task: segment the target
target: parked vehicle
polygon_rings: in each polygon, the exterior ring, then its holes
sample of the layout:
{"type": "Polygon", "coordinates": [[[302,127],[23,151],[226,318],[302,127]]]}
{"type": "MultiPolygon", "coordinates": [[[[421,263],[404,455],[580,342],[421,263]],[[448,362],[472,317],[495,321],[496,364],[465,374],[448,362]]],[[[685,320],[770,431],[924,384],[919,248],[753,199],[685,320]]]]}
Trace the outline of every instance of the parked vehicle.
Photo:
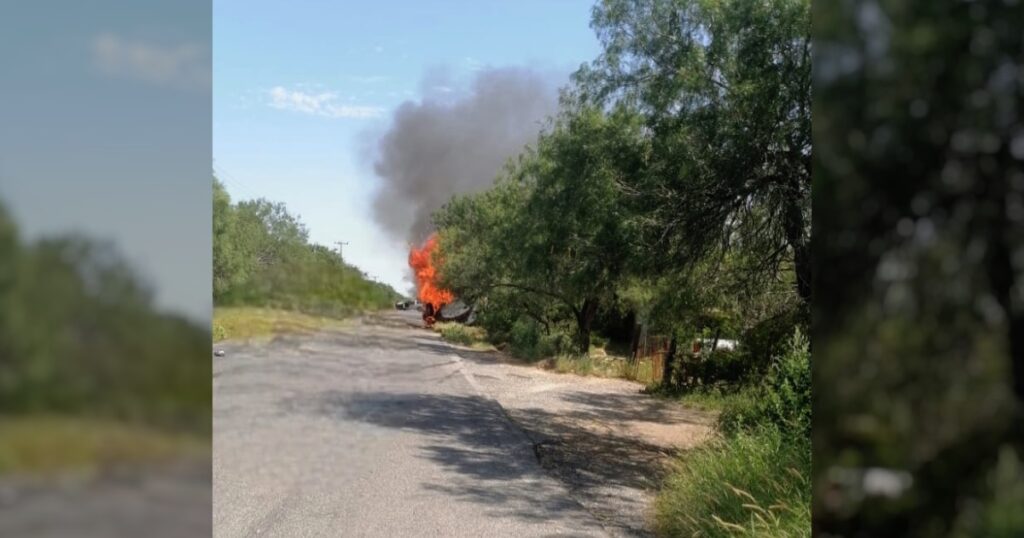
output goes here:
{"type": "Polygon", "coordinates": [[[714,339],[708,338],[706,339],[697,339],[693,341],[693,353],[699,353],[705,349],[709,351],[714,347],[717,350],[731,351],[736,349],[739,343],[735,340],[723,339],[718,339],[716,344],[714,339]]]}

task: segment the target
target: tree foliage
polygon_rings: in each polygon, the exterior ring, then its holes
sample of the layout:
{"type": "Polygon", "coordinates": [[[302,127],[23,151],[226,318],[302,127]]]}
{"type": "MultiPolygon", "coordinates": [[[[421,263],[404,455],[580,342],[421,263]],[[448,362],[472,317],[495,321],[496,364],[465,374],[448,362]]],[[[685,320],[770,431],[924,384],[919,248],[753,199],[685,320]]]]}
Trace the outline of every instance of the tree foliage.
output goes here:
{"type": "Polygon", "coordinates": [[[356,268],[344,262],[340,254],[320,245],[310,244],[306,227],[281,204],[261,199],[243,201],[233,204],[222,184],[214,178],[213,195],[213,270],[215,304],[267,306],[305,311],[317,314],[343,316],[361,310],[387,307],[398,298],[398,294],[385,284],[371,282],[356,268]]]}
{"type": "Polygon", "coordinates": [[[152,303],[150,290],[141,284],[134,271],[111,245],[82,237],[49,238],[28,245],[19,239],[15,225],[0,206],[0,408],[6,413],[90,413],[208,432],[211,397],[209,352],[210,330],[184,318],[156,311],[152,303]]]}
{"type": "Polygon", "coordinates": [[[829,5],[816,13],[816,34],[822,37],[815,57],[815,254],[822,267],[815,302],[815,337],[821,341],[814,386],[836,388],[815,394],[816,499],[830,497],[816,511],[816,528],[831,535],[972,536],[1016,536],[1024,533],[1020,489],[999,486],[1022,476],[1014,467],[1024,453],[1024,304],[1021,300],[1024,238],[1024,179],[1021,111],[1024,10],[1014,2],[883,2],[829,5]],[[908,488],[892,496],[867,494],[858,480],[837,480],[866,468],[884,468],[909,477],[908,488]]]}
{"type": "Polygon", "coordinates": [[[792,268],[797,294],[806,305],[812,295],[809,238],[811,159],[810,122],[810,36],[809,3],[805,0],[737,0],[722,2],[683,0],[605,0],[595,6],[592,24],[604,48],[600,57],[577,71],[571,99],[599,103],[629,103],[642,113],[653,147],[647,173],[632,176],[631,192],[645,213],[644,244],[663,255],[651,259],[669,267],[696,263],[731,249],[742,252],[749,277],[773,278],[784,264],[792,268]]]}
{"type": "Polygon", "coordinates": [[[565,112],[537,141],[536,147],[520,156],[491,191],[457,198],[434,216],[442,238],[441,271],[448,286],[461,295],[472,298],[484,297],[496,290],[510,291],[522,297],[519,301],[526,313],[545,323],[549,315],[565,312],[575,321],[578,347],[581,354],[589,350],[591,325],[600,303],[611,303],[633,246],[633,220],[628,216],[619,186],[624,176],[642,169],[648,152],[637,117],[623,109],[607,115],[594,107],[565,112]]]}
{"type": "MultiPolygon", "coordinates": [[[[455,199],[434,217],[442,236],[442,274],[449,286],[469,299],[502,297],[502,302],[547,329],[561,320],[573,320],[581,352],[595,313],[622,306],[637,319],[664,333],[696,336],[703,332],[734,337],[751,332],[771,334],[784,344],[793,326],[776,331],[758,330],[761,323],[795,322],[807,328],[810,293],[809,226],[810,163],[809,10],[805,1],[729,2],[607,0],[595,6],[592,24],[604,48],[600,57],[580,69],[563,95],[561,112],[533,146],[513,161],[492,191],[455,199]]],[[[763,345],[762,368],[782,346],[763,345]]]]}

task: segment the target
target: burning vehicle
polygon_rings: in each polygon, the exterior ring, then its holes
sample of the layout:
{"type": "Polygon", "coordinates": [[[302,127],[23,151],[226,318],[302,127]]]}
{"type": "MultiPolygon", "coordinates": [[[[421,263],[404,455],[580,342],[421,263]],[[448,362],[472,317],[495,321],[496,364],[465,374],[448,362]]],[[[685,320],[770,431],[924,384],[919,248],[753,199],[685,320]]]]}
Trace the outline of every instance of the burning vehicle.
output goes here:
{"type": "Polygon", "coordinates": [[[437,284],[437,273],[432,261],[438,246],[436,234],[432,234],[421,248],[412,248],[409,257],[409,264],[415,275],[418,293],[418,299],[422,304],[422,317],[427,328],[439,321],[451,321],[463,323],[471,323],[475,318],[473,307],[456,298],[450,290],[445,289],[437,284]]]}

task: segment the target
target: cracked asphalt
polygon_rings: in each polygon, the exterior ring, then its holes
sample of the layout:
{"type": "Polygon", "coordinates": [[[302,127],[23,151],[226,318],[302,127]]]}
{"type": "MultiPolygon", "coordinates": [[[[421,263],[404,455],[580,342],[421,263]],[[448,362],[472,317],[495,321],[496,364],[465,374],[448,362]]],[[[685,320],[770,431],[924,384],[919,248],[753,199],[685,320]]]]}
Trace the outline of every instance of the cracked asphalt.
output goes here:
{"type": "Polygon", "coordinates": [[[563,376],[505,362],[498,355],[456,348],[420,327],[417,312],[396,312],[366,317],[344,329],[311,335],[281,337],[265,344],[225,343],[225,356],[214,358],[213,530],[215,536],[456,536],[647,536],[650,501],[668,454],[701,441],[710,430],[710,417],[637,394],[638,385],[622,381],[563,376]]]}

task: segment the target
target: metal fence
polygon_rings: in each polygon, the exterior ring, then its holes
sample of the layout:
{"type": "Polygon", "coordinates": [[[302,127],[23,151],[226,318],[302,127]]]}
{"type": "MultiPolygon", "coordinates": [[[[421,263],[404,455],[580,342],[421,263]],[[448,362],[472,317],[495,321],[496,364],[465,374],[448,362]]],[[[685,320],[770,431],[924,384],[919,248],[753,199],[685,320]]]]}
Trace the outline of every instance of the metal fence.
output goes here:
{"type": "Polygon", "coordinates": [[[641,325],[635,333],[632,349],[631,360],[635,366],[647,361],[651,363],[651,374],[652,382],[659,383],[663,374],[665,358],[669,350],[670,338],[660,335],[649,335],[646,326],[641,325]]]}

